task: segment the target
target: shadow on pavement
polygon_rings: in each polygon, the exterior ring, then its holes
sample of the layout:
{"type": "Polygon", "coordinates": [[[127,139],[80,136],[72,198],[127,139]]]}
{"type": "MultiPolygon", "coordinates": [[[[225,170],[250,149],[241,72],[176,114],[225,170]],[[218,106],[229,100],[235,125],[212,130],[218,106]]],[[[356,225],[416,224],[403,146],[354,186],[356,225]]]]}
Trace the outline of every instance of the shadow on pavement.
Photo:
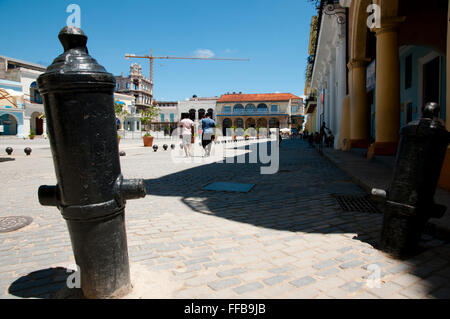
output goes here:
{"type": "MultiPolygon", "coordinates": [[[[211,215],[264,228],[294,232],[330,234],[355,233],[353,239],[363,241],[377,248],[382,224],[382,214],[365,211],[343,211],[336,200],[335,195],[367,196],[366,192],[352,181],[348,175],[319,154],[304,141],[296,140],[284,140],[281,145],[280,154],[280,164],[278,173],[270,175],[260,175],[261,163],[249,164],[249,154],[241,155],[240,161],[246,164],[237,164],[239,156],[234,156],[234,163],[211,163],[199,166],[155,179],[146,180],[148,195],[181,197],[182,202],[198,213],[211,215]],[[247,193],[212,191],[203,190],[203,187],[213,182],[225,182],[255,184],[251,191],[247,193]]],[[[438,270],[446,269],[438,276],[430,279],[430,292],[443,286],[450,287],[450,271],[449,248],[448,244],[440,253],[440,248],[447,243],[424,235],[421,249],[416,256],[407,259],[403,265],[397,269],[391,269],[390,274],[406,270],[410,273],[425,279],[438,270]]],[[[436,294],[436,298],[450,298],[450,290],[441,290],[436,294]]],[[[248,146],[232,146],[238,149],[248,149],[248,146]]]]}
{"type": "Polygon", "coordinates": [[[67,288],[67,278],[75,271],[62,267],[57,267],[55,268],[49,268],[35,271],[19,278],[12,283],[8,289],[8,293],[15,296],[23,298],[57,299],[74,298],[82,298],[81,290],[76,288],[72,289],[67,288]]]}
{"type": "Polygon", "coordinates": [[[14,158],[6,158],[0,157],[0,162],[14,161],[16,159],[14,158]]]}

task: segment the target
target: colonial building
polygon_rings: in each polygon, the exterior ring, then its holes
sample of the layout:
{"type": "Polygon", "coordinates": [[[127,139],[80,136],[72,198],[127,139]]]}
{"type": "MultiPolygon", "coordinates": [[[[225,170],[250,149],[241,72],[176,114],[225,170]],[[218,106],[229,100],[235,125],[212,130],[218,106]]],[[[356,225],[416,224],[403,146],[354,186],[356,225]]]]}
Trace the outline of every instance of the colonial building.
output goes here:
{"type": "Polygon", "coordinates": [[[134,97],[130,95],[118,93],[114,93],[114,102],[122,105],[122,110],[127,112],[126,116],[123,115],[118,117],[116,120],[117,122],[117,126],[118,130],[123,132],[125,137],[127,136],[126,132],[141,132],[141,120],[139,115],[136,110],[135,101],[134,97]]]}
{"type": "Polygon", "coordinates": [[[233,94],[223,94],[217,102],[217,121],[224,133],[229,128],[233,127],[246,129],[251,128],[272,128],[289,129],[298,125],[293,123],[292,116],[301,116],[303,119],[302,99],[292,94],[288,93],[250,94],[235,93],[233,94]]]}
{"type": "Polygon", "coordinates": [[[46,67],[41,65],[17,59],[4,56],[0,56],[0,135],[7,135],[21,137],[28,137],[31,131],[38,135],[46,136],[46,120],[43,116],[44,110],[41,97],[36,82],[37,77],[45,71],[46,67]]]}
{"type": "Polygon", "coordinates": [[[193,97],[184,101],[178,101],[178,117],[181,118],[181,113],[189,113],[190,119],[194,121],[195,125],[195,130],[196,134],[200,134],[201,130],[200,123],[201,119],[205,117],[206,113],[210,113],[215,121],[216,119],[216,103],[219,97],[198,97],[194,94],[193,97]]]}
{"type": "Polygon", "coordinates": [[[142,67],[138,64],[135,63],[130,66],[130,73],[128,77],[124,77],[124,75],[118,76],[115,77],[116,81],[116,87],[115,91],[118,93],[128,94],[133,96],[135,100],[135,106],[137,110],[144,110],[152,105],[153,101],[153,83],[149,79],[145,78],[142,72],[142,67]]]}
{"type": "Polygon", "coordinates": [[[155,101],[155,106],[159,109],[159,113],[158,117],[151,123],[155,130],[160,130],[162,129],[167,131],[177,127],[179,121],[178,108],[178,102],[160,101],[155,101]]]}
{"type": "MultiPolygon", "coordinates": [[[[420,117],[423,106],[428,102],[438,102],[441,106],[441,118],[450,130],[449,89],[447,54],[449,46],[449,0],[354,0],[328,1],[322,0],[318,9],[315,50],[310,59],[312,67],[311,81],[306,83],[308,94],[317,94],[317,108],[314,129],[318,131],[323,121],[336,132],[335,147],[344,150],[355,148],[366,148],[368,158],[379,155],[394,156],[398,148],[400,128],[409,122],[420,117]]],[[[450,150],[449,148],[441,175],[440,185],[450,189],[450,150]]]]}
{"type": "Polygon", "coordinates": [[[216,103],[219,97],[198,97],[194,94],[193,97],[184,101],[178,101],[178,115],[181,119],[181,113],[189,113],[191,120],[197,122],[203,118],[207,112],[212,113],[212,117],[214,120],[216,115],[215,113],[216,107],[216,103]]]}

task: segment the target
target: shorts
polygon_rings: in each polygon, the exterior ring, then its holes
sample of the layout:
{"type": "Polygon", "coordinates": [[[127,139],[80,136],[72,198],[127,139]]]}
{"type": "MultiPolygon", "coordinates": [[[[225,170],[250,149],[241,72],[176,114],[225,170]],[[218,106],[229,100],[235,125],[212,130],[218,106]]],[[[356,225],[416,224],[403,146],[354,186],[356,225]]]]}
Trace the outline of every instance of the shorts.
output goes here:
{"type": "Polygon", "coordinates": [[[185,134],[187,135],[182,135],[182,141],[184,145],[190,145],[191,143],[191,134],[185,134]]]}
{"type": "Polygon", "coordinates": [[[211,142],[215,140],[215,135],[214,135],[211,133],[203,133],[202,140],[202,144],[203,148],[204,148],[211,143],[211,142]]]}

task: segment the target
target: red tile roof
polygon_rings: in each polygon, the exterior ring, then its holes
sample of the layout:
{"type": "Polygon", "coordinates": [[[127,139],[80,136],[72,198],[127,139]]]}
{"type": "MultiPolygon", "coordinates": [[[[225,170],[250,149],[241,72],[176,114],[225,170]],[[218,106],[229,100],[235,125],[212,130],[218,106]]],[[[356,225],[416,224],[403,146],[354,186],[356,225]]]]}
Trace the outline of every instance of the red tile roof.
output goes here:
{"type": "Polygon", "coordinates": [[[217,103],[236,102],[260,102],[268,101],[266,102],[275,101],[288,101],[291,99],[300,99],[299,97],[290,93],[269,93],[265,94],[225,94],[221,96],[217,103]]]}

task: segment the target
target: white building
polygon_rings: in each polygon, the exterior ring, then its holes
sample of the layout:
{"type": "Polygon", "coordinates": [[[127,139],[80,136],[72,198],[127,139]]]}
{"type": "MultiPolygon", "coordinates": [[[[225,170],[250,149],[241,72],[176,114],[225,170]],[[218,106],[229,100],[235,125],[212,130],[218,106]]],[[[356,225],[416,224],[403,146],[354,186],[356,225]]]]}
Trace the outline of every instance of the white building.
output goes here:
{"type": "Polygon", "coordinates": [[[2,103],[0,107],[0,124],[2,127],[0,134],[16,136],[22,138],[28,136],[32,130],[37,135],[46,136],[46,120],[43,116],[44,110],[41,97],[37,88],[36,79],[46,70],[45,66],[17,59],[4,56],[0,56],[0,87],[5,92],[10,92],[10,95],[17,96],[21,94],[23,103],[12,103],[5,93],[2,94],[2,103]]]}
{"type": "Polygon", "coordinates": [[[346,69],[347,71],[346,58],[346,19],[345,8],[340,7],[339,4],[335,3],[332,10],[327,10],[327,6],[324,7],[320,20],[317,46],[315,52],[315,57],[314,66],[310,88],[308,88],[308,94],[312,94],[311,90],[317,92],[317,109],[315,119],[315,128],[318,131],[324,121],[335,137],[335,146],[338,146],[342,107],[342,102],[346,95],[347,88],[346,69]]]}
{"type": "Polygon", "coordinates": [[[181,113],[189,113],[190,120],[193,120],[196,125],[196,128],[198,128],[201,119],[208,113],[212,114],[212,119],[216,120],[216,103],[219,98],[218,96],[214,97],[197,97],[195,94],[193,97],[184,101],[178,101],[178,118],[182,119],[181,118],[181,113]]]}

